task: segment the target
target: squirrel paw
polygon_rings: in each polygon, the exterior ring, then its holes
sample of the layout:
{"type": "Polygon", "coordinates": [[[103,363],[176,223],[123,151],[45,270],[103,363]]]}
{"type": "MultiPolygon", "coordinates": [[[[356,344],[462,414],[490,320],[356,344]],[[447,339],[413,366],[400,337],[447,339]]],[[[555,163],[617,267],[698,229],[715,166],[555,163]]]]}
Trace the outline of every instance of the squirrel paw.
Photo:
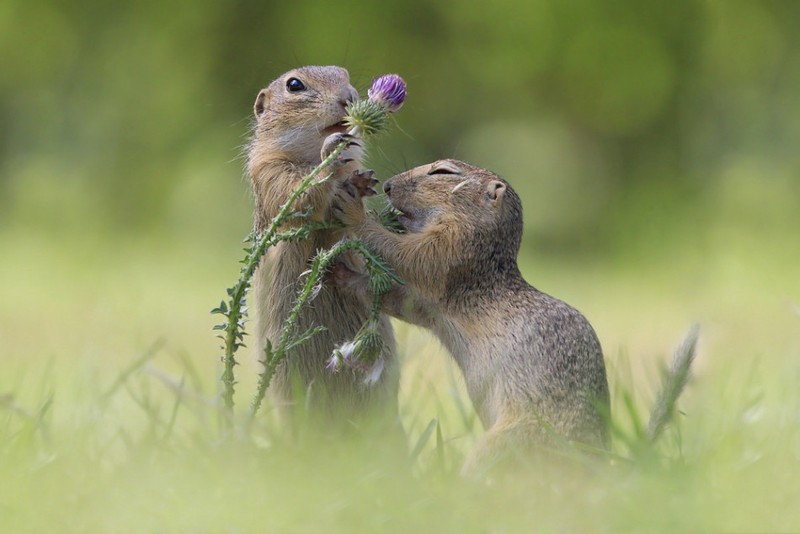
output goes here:
{"type": "Polygon", "coordinates": [[[341,143],[346,143],[344,148],[334,162],[334,169],[343,167],[348,164],[355,161],[358,166],[364,155],[364,151],[362,142],[360,138],[346,133],[335,133],[330,135],[324,140],[320,155],[322,160],[331,155],[341,143]]]}
{"type": "Polygon", "coordinates": [[[350,178],[335,187],[331,207],[331,213],[334,218],[349,226],[359,224],[364,220],[364,211],[361,196],[350,178]]]}
{"type": "Polygon", "coordinates": [[[374,177],[375,171],[368,169],[363,171],[357,170],[352,172],[351,176],[339,183],[339,190],[347,194],[354,200],[359,200],[365,197],[377,194],[373,187],[379,182],[374,177]]]}
{"type": "Polygon", "coordinates": [[[352,269],[340,258],[330,264],[325,274],[325,281],[339,288],[345,288],[358,285],[360,283],[368,280],[367,276],[352,269]]]}
{"type": "Polygon", "coordinates": [[[368,169],[363,171],[356,170],[345,183],[349,182],[356,195],[360,198],[376,195],[377,193],[373,187],[378,184],[378,180],[374,178],[375,172],[372,170],[368,169]]]}

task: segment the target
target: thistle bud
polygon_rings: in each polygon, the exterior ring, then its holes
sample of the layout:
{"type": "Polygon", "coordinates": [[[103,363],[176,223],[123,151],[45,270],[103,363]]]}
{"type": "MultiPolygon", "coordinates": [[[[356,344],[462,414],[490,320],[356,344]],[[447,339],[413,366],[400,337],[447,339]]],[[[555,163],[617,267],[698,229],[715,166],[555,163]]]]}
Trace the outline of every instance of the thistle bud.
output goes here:
{"type": "Polygon", "coordinates": [[[369,285],[370,291],[374,294],[383,295],[391,290],[393,282],[392,278],[384,271],[376,268],[370,265],[369,267],[369,285]]]}
{"type": "Polygon", "coordinates": [[[347,342],[334,349],[334,350],[326,365],[326,368],[333,373],[340,371],[342,367],[348,367],[352,365],[355,348],[355,343],[351,342],[347,342]]]}
{"type": "Polygon", "coordinates": [[[388,114],[398,111],[402,106],[406,97],[406,83],[399,75],[393,74],[388,74],[374,79],[371,87],[368,91],[368,98],[383,106],[388,114]]]}
{"type": "Polygon", "coordinates": [[[326,369],[332,373],[337,373],[342,369],[343,359],[340,353],[335,349],[326,364],[326,369]]]}
{"type": "Polygon", "coordinates": [[[368,98],[364,100],[358,100],[348,105],[345,121],[351,134],[363,133],[365,135],[370,135],[383,131],[386,127],[388,114],[398,111],[405,101],[406,95],[406,85],[403,79],[394,73],[376,78],[368,92],[368,98]]]}
{"type": "Polygon", "coordinates": [[[383,349],[383,340],[374,328],[368,327],[363,329],[356,335],[354,352],[356,359],[360,364],[370,364],[376,360],[380,355],[383,349]]]}
{"type": "Polygon", "coordinates": [[[353,341],[344,343],[335,349],[327,362],[326,367],[329,371],[335,373],[343,369],[352,369],[364,374],[364,384],[371,387],[380,379],[385,363],[382,354],[384,346],[383,340],[376,330],[374,325],[369,325],[361,329],[353,341]]]}

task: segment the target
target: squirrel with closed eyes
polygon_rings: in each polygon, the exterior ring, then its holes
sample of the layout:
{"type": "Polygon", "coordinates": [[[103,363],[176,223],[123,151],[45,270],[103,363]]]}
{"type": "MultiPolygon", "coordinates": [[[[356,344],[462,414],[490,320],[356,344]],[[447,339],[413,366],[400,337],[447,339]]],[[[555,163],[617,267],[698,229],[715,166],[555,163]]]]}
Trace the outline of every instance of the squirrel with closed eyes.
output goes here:
{"type": "MultiPolygon", "coordinates": [[[[404,282],[384,296],[383,312],[431,330],[448,350],[463,373],[470,398],[486,430],[463,468],[465,473],[474,473],[513,451],[556,446],[567,440],[600,449],[608,449],[609,392],[603,354],[596,334],[587,319],[573,307],[531,286],[522,276],[516,262],[522,235],[522,207],[519,197],[506,181],[487,170],[456,160],[445,160],[415,168],[389,179],[383,186],[390,204],[399,214],[400,233],[388,230],[378,220],[364,213],[359,189],[346,179],[339,184],[333,214],[395,271],[404,282]]],[[[331,271],[331,285],[359,296],[366,303],[371,301],[367,276],[340,262],[331,271]]]]}

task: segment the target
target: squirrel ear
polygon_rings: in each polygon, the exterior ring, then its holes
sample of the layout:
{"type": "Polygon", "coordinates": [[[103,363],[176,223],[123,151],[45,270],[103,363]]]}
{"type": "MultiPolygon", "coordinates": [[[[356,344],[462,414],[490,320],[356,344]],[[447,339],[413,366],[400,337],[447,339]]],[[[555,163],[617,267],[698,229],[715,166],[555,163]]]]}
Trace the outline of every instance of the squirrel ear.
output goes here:
{"type": "Polygon", "coordinates": [[[266,108],[269,99],[267,89],[262,89],[259,93],[255,102],[254,107],[254,113],[257,118],[261,116],[266,108]]]}
{"type": "Polygon", "coordinates": [[[499,206],[506,191],[506,186],[502,181],[496,180],[491,180],[486,184],[485,190],[484,201],[494,207],[499,206]]]}

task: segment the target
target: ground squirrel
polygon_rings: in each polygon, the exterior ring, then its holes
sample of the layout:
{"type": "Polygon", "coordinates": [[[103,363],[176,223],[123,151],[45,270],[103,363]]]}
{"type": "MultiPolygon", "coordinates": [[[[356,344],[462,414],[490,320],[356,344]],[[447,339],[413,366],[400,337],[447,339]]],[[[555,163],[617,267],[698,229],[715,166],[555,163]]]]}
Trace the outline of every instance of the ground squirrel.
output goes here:
{"type": "MultiPolygon", "coordinates": [[[[564,439],[606,449],[610,441],[603,411],[609,411],[609,395],[604,361],[599,340],[586,318],[574,308],[532,287],[522,277],[517,264],[523,224],[521,200],[507,182],[488,171],[456,160],[445,160],[413,169],[389,179],[383,186],[405,232],[393,233],[364,213],[358,193],[346,181],[338,190],[333,214],[350,227],[361,240],[388,263],[406,283],[387,294],[383,304],[388,314],[431,329],[452,355],[463,372],[468,392],[486,431],[463,469],[468,473],[483,467],[507,451],[537,444],[553,445],[564,439]]],[[[338,263],[331,274],[332,284],[369,300],[365,277],[338,263]]]]}
{"type": "MultiPolygon", "coordinates": [[[[288,71],[259,92],[254,107],[255,119],[254,132],[247,151],[247,171],[251,179],[255,201],[255,230],[262,231],[299,182],[345,138],[350,142],[330,171],[333,175],[329,180],[310,189],[295,203],[296,211],[302,212],[311,207],[311,220],[328,220],[334,184],[348,176],[356,169],[363,155],[360,139],[346,136],[343,122],[346,105],[358,97],[357,91],[351,87],[347,70],[334,66],[310,66],[288,71]]],[[[270,389],[280,405],[289,402],[297,388],[308,391],[310,409],[328,419],[333,411],[340,416],[332,419],[341,420],[368,411],[366,407],[388,406],[391,410],[396,403],[398,382],[392,329],[387,317],[382,318],[380,332],[385,342],[385,370],[379,382],[371,387],[363,385],[363,376],[349,369],[333,375],[324,367],[335,346],[353,338],[368,316],[370,307],[351,294],[334,287],[325,287],[303,311],[297,325],[299,333],[317,324],[327,329],[291,352],[277,370],[270,389]]],[[[298,283],[316,251],[330,246],[343,237],[343,231],[323,230],[314,232],[308,240],[280,243],[269,251],[262,260],[254,276],[254,302],[256,326],[256,351],[261,359],[267,339],[276,345],[282,327],[297,294],[298,283]]]]}

